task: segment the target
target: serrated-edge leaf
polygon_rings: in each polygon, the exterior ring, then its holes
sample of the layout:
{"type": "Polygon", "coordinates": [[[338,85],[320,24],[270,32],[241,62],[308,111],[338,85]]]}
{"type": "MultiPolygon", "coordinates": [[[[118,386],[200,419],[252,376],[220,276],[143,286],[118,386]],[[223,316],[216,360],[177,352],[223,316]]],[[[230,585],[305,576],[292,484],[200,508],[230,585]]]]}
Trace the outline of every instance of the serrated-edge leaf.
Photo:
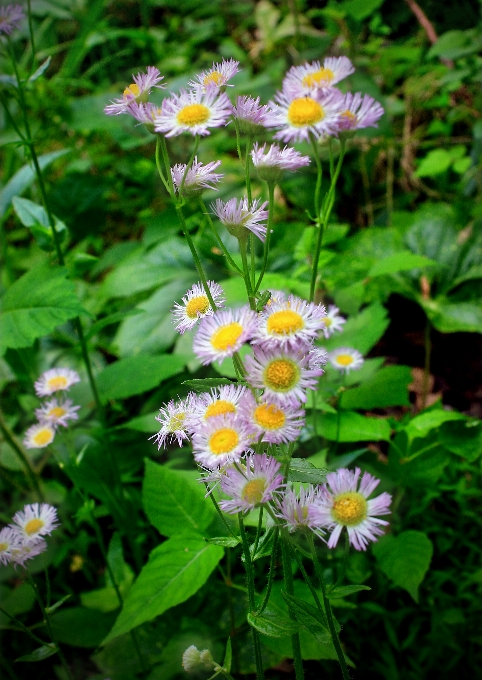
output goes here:
{"type": "Polygon", "coordinates": [[[224,547],[229,547],[231,548],[236,546],[241,543],[241,539],[234,537],[214,537],[205,539],[207,543],[218,545],[224,547]]]}
{"type": "Polygon", "coordinates": [[[324,629],[329,630],[328,623],[325,614],[321,612],[313,605],[299,598],[284,591],[280,592],[288,606],[296,615],[300,612],[302,612],[321,625],[324,629]]]}
{"type": "Polygon", "coordinates": [[[277,611],[275,612],[265,608],[263,614],[259,615],[250,612],[247,616],[247,620],[250,625],[261,633],[270,637],[280,638],[289,635],[293,635],[299,631],[299,627],[297,623],[288,617],[284,617],[277,611]]]}
{"type": "Polygon", "coordinates": [[[303,482],[315,484],[323,484],[326,480],[326,470],[318,468],[308,461],[309,460],[298,458],[293,458],[290,463],[290,465],[288,477],[289,481],[296,482],[303,482]]]}
{"type": "Polygon", "coordinates": [[[342,586],[336,587],[332,590],[327,593],[327,597],[330,599],[339,599],[353,594],[357,592],[366,590],[368,591],[372,589],[368,586],[362,585],[349,585],[347,586],[342,586]]]}

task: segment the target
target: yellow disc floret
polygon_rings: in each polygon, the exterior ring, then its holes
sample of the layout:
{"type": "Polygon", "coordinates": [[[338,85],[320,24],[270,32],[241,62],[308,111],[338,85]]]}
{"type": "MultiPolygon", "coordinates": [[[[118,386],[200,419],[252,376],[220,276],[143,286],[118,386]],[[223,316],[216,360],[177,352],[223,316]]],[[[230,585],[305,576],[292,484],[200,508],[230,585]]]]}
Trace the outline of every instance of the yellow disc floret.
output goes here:
{"type": "Polygon", "coordinates": [[[172,433],[183,429],[186,416],[186,412],[181,412],[172,416],[169,422],[168,431],[172,433]]]}
{"type": "Polygon", "coordinates": [[[328,328],[332,325],[333,322],[331,318],[329,317],[325,317],[323,320],[325,327],[328,328]]]}
{"type": "Polygon", "coordinates": [[[54,439],[53,433],[51,429],[46,428],[37,432],[32,438],[33,441],[37,446],[42,447],[47,445],[54,439]]]}
{"type": "Polygon", "coordinates": [[[128,97],[129,95],[133,95],[137,98],[140,94],[140,90],[139,86],[135,83],[133,83],[126,88],[123,93],[124,97],[128,97]]]}
{"type": "Polygon", "coordinates": [[[308,74],[304,76],[302,80],[302,84],[307,87],[316,87],[322,85],[327,85],[331,84],[334,79],[334,73],[330,69],[326,68],[322,68],[314,72],[308,74]]]}
{"type": "Polygon", "coordinates": [[[5,551],[9,548],[9,544],[7,543],[0,543],[0,553],[1,553],[5,551]]]}
{"type": "Polygon", "coordinates": [[[340,354],[335,359],[338,364],[342,366],[346,367],[352,364],[354,360],[353,356],[352,356],[348,354],[340,354]]]}
{"type": "Polygon", "coordinates": [[[290,390],[295,386],[299,379],[299,368],[294,362],[287,359],[275,359],[270,362],[265,369],[264,374],[264,380],[267,386],[274,391],[282,392],[290,390]]]}
{"type": "Polygon", "coordinates": [[[351,526],[357,525],[365,519],[367,515],[367,501],[359,492],[347,492],[336,497],[333,505],[332,512],[333,518],[340,524],[351,526]]]}
{"type": "Polygon", "coordinates": [[[204,315],[209,310],[210,304],[207,296],[202,295],[191,298],[186,305],[186,315],[191,319],[197,318],[198,314],[204,315]]]}
{"type": "Polygon", "coordinates": [[[355,114],[348,110],[347,110],[342,113],[341,112],[341,117],[345,119],[351,126],[357,123],[357,118],[355,114]]]}
{"type": "Polygon", "coordinates": [[[224,76],[219,72],[217,71],[213,71],[204,77],[203,81],[203,85],[215,84],[216,85],[222,85],[224,80],[224,76]]]}
{"type": "Polygon", "coordinates": [[[229,413],[235,413],[236,409],[233,403],[225,400],[220,399],[215,402],[209,405],[205,413],[204,418],[207,419],[211,417],[222,415],[229,413]]]}
{"type": "Polygon", "coordinates": [[[65,415],[67,412],[65,409],[59,406],[55,406],[57,407],[53,407],[48,411],[48,415],[58,419],[65,415]]]}
{"type": "Polygon", "coordinates": [[[51,391],[55,391],[65,389],[68,385],[68,379],[64,376],[56,376],[51,378],[47,382],[48,387],[51,391]]]}
{"type": "Polygon", "coordinates": [[[209,440],[209,448],[211,453],[217,455],[229,454],[235,449],[239,442],[239,434],[232,428],[226,427],[218,430],[213,434],[211,436],[209,440]]]}
{"type": "Polygon", "coordinates": [[[202,104],[191,104],[183,107],[177,114],[177,122],[181,125],[188,127],[192,127],[208,122],[210,115],[210,111],[208,107],[202,104]]]}
{"type": "Polygon", "coordinates": [[[269,316],[267,323],[267,329],[268,333],[278,335],[287,335],[295,333],[298,331],[303,329],[304,325],[304,320],[300,314],[292,310],[284,310],[275,312],[269,316]]]}
{"type": "Polygon", "coordinates": [[[321,122],[325,116],[323,108],[317,101],[310,97],[303,98],[296,98],[290,103],[287,116],[290,124],[296,127],[311,126],[321,122]]]}
{"type": "Polygon", "coordinates": [[[253,479],[248,482],[244,487],[242,493],[242,498],[247,502],[252,505],[257,505],[262,501],[264,493],[266,486],[266,481],[263,479],[253,479]]]}
{"type": "Polygon", "coordinates": [[[24,528],[25,532],[30,536],[31,536],[39,532],[44,525],[45,524],[43,520],[36,518],[29,520],[26,524],[24,528]]]}
{"type": "Polygon", "coordinates": [[[255,410],[253,416],[256,423],[265,430],[278,430],[285,424],[286,418],[282,410],[271,404],[260,404],[255,410]]]}
{"type": "Polygon", "coordinates": [[[225,351],[234,346],[240,337],[243,331],[242,325],[236,322],[230,323],[217,329],[211,338],[211,344],[216,351],[225,351]]]}

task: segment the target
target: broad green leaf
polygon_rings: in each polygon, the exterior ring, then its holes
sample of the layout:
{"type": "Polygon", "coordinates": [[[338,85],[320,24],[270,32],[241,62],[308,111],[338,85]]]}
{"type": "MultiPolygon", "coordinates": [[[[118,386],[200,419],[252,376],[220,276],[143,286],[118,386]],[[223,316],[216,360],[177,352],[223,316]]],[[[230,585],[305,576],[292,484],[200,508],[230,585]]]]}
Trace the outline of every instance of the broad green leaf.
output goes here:
{"type": "Polygon", "coordinates": [[[58,326],[83,313],[80,302],[76,295],[74,283],[66,279],[67,271],[60,267],[53,268],[48,265],[42,265],[31,270],[15,282],[6,292],[0,303],[0,356],[4,353],[7,347],[14,348],[29,347],[37,337],[41,337],[51,332],[58,326]]]}
{"type": "Polygon", "coordinates": [[[138,355],[121,359],[106,367],[97,377],[97,381],[100,397],[105,402],[111,399],[122,399],[148,391],[156,387],[163,381],[181,372],[184,366],[184,360],[180,356],[166,355],[153,356],[147,355],[138,355]]]}
{"type": "Polygon", "coordinates": [[[183,533],[202,533],[212,521],[216,512],[210,500],[205,498],[205,490],[204,485],[191,481],[177,471],[155,463],[147,459],[142,492],[143,506],[150,521],[159,531],[163,536],[173,536],[183,533]]]}
{"type": "Polygon", "coordinates": [[[38,648],[33,652],[15,659],[15,662],[36,662],[41,661],[57,653],[58,648],[54,643],[44,645],[38,648]]]}
{"type": "Polygon", "coordinates": [[[325,614],[309,603],[295,596],[291,595],[282,590],[282,595],[288,607],[295,615],[298,621],[322,644],[326,644],[330,642],[331,638],[325,614]]]}
{"type": "Polygon", "coordinates": [[[373,545],[373,552],[383,572],[397,585],[407,590],[416,602],[418,602],[418,589],[424,578],[429,568],[433,552],[433,546],[431,541],[425,533],[413,530],[401,532],[397,537],[388,535],[373,545]]]}
{"type": "Polygon", "coordinates": [[[112,630],[105,640],[104,644],[142,624],[159,616],[167,610],[185,601],[202,587],[224,554],[222,547],[208,544],[200,537],[184,535],[170,538],[152,551],[148,561],[141,571],[124,603],[123,608],[112,630]]]}
{"type": "Polygon", "coordinates": [[[44,207],[28,199],[15,196],[12,201],[15,212],[23,225],[27,227],[31,227],[37,223],[38,223],[45,227],[49,227],[49,221],[47,213],[44,207]]]}
{"type": "MultiPolygon", "coordinates": [[[[378,418],[364,416],[353,411],[341,411],[339,415],[339,434],[338,441],[343,442],[373,441],[390,440],[390,426],[387,420],[378,418]]],[[[320,430],[322,435],[326,438],[332,441],[337,441],[338,425],[338,415],[328,414],[324,414],[320,419],[320,430]]]]}
{"type": "Polygon", "coordinates": [[[344,409],[360,409],[369,410],[375,408],[382,408],[390,406],[410,406],[408,386],[413,380],[410,367],[406,366],[389,366],[381,369],[371,378],[361,384],[342,393],[340,400],[340,407],[344,409]]]}
{"type": "Polygon", "coordinates": [[[158,431],[160,427],[156,417],[158,415],[158,411],[150,413],[136,417],[121,425],[118,429],[129,429],[140,432],[149,433],[153,434],[158,431]]]}
{"type": "Polygon", "coordinates": [[[306,408],[315,408],[320,411],[328,413],[332,413],[336,414],[336,410],[327,402],[322,398],[319,392],[316,393],[310,389],[307,394],[307,401],[305,405],[306,408]]]}
{"type": "Polygon", "coordinates": [[[290,618],[282,616],[278,611],[273,611],[268,608],[260,615],[253,613],[248,613],[247,620],[250,625],[261,633],[270,637],[280,638],[298,632],[299,628],[298,624],[290,618]]]}
{"type": "Polygon", "coordinates": [[[427,154],[421,161],[414,175],[417,177],[431,177],[445,172],[450,166],[453,160],[451,155],[446,149],[434,149],[427,154]]]}
{"type": "Polygon", "coordinates": [[[306,459],[296,458],[292,458],[290,465],[288,479],[292,482],[303,482],[315,484],[321,484],[325,482],[326,478],[326,470],[318,468],[306,459]]]}
{"type": "Polygon", "coordinates": [[[410,445],[404,432],[397,434],[394,441],[394,445],[389,447],[389,465],[391,476],[403,486],[410,488],[421,486],[433,486],[437,481],[450,460],[450,456],[447,451],[438,440],[436,431],[432,431],[426,438],[417,438],[410,445]]]}
{"type": "Polygon", "coordinates": [[[337,599],[341,598],[346,597],[357,592],[365,590],[371,590],[371,588],[367,586],[361,585],[350,585],[348,586],[342,586],[336,587],[330,591],[327,595],[329,599],[337,599]]]}
{"type": "Polygon", "coordinates": [[[212,538],[206,538],[206,542],[211,544],[218,545],[224,547],[231,547],[229,548],[235,547],[241,542],[241,538],[231,537],[216,537],[212,538]]]}
{"type": "Polygon", "coordinates": [[[135,308],[135,309],[128,310],[112,313],[92,324],[87,330],[85,334],[86,340],[90,339],[104,329],[104,328],[122,321],[127,317],[136,316],[143,313],[142,309],[135,308]]]}
{"type": "MultiPolygon", "coordinates": [[[[24,583],[13,589],[6,592],[0,596],[0,606],[12,616],[23,614],[31,610],[35,603],[35,594],[29,583],[24,583]]],[[[2,612],[0,612],[0,625],[9,625],[10,621],[6,615],[2,612]]]]}
{"type": "Polygon", "coordinates": [[[430,409],[414,417],[407,425],[404,429],[410,441],[419,438],[424,438],[432,430],[440,427],[444,422],[466,420],[467,417],[457,411],[451,411],[440,409],[430,409]]]}
{"type": "Polygon", "coordinates": [[[465,458],[470,462],[475,461],[482,453],[482,422],[477,420],[463,421],[456,421],[444,423],[438,431],[438,440],[449,451],[465,458]]]}
{"type": "Polygon", "coordinates": [[[231,385],[234,383],[232,381],[226,378],[207,378],[205,379],[196,379],[184,381],[182,384],[197,391],[202,391],[200,392],[208,391],[213,388],[219,387],[225,385],[231,385]]]}
{"type": "Polygon", "coordinates": [[[408,250],[404,250],[392,254],[387,257],[377,261],[368,272],[368,276],[371,278],[397,272],[427,267],[428,266],[437,266],[436,262],[424,256],[415,254],[408,250]]]}
{"type": "Polygon", "coordinates": [[[75,647],[88,648],[96,648],[100,644],[111,628],[116,618],[116,613],[106,613],[84,607],[71,607],[60,611],[51,617],[51,621],[55,636],[58,641],[75,647]]]}
{"type": "Polygon", "coordinates": [[[444,59],[451,60],[457,59],[475,52],[480,52],[482,45],[481,37],[477,35],[475,37],[472,32],[454,29],[446,32],[442,34],[434,45],[433,44],[427,54],[428,58],[436,57],[440,57],[444,59]]]}
{"type": "Polygon", "coordinates": [[[433,301],[428,301],[423,305],[430,320],[436,329],[443,333],[466,332],[475,332],[482,333],[482,303],[478,301],[460,302],[451,302],[444,298],[440,298],[433,301]]]}

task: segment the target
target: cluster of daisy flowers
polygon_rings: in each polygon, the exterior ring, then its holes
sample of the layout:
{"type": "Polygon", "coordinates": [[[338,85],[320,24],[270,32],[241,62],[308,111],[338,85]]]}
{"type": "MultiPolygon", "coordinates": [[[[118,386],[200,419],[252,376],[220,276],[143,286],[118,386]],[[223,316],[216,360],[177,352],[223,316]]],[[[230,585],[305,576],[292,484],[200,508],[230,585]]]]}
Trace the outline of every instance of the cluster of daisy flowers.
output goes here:
{"type": "Polygon", "coordinates": [[[59,525],[56,508],[46,503],[35,503],[30,505],[26,505],[23,510],[16,513],[13,518],[12,523],[0,530],[0,563],[4,565],[11,564],[24,566],[26,561],[42,553],[48,548],[44,537],[51,534],[59,525]]]}
{"type": "Polygon", "coordinates": [[[45,448],[53,442],[57,430],[60,426],[67,427],[70,420],[77,420],[80,406],[74,405],[70,399],[65,398],[65,394],[71,386],[80,381],[80,377],[76,371],[66,368],[52,368],[43,373],[34,385],[37,396],[46,398],[36,410],[37,422],[26,431],[24,439],[25,448],[32,449],[45,448]]]}

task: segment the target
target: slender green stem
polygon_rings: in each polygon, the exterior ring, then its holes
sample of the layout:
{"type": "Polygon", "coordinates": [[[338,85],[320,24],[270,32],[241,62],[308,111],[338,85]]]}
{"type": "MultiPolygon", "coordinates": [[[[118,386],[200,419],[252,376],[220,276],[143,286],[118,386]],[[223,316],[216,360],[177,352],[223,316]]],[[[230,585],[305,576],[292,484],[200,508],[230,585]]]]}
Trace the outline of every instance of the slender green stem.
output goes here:
{"type": "Polygon", "coordinates": [[[32,488],[36,493],[40,501],[44,501],[44,497],[34,470],[22,446],[6,422],[1,411],[0,412],[0,429],[6,442],[10,445],[26,470],[32,488]]]}
{"type": "Polygon", "coordinates": [[[2,105],[6,115],[10,123],[22,141],[28,146],[27,141],[17,124],[8,107],[8,104],[0,93],[0,101],[2,105]]]}
{"type": "MultiPolygon", "coordinates": [[[[282,531],[281,542],[283,567],[285,588],[288,594],[294,596],[294,585],[291,564],[289,541],[286,531],[282,531]]],[[[301,646],[299,633],[294,633],[291,637],[295,672],[296,680],[304,680],[304,674],[301,650],[301,646]]],[[[291,620],[296,621],[296,616],[290,607],[289,612],[291,620]]]]}
{"type": "Polygon", "coordinates": [[[341,380],[341,384],[339,390],[339,394],[337,404],[337,412],[336,433],[336,437],[334,446],[333,453],[336,453],[339,445],[340,434],[341,424],[341,412],[342,410],[340,406],[340,397],[344,390],[346,381],[346,371],[342,371],[341,380]]]}
{"type": "Polygon", "coordinates": [[[285,481],[288,481],[289,472],[290,468],[291,461],[294,448],[294,442],[290,442],[288,447],[287,456],[287,460],[284,472],[285,481]]]}
{"type": "Polygon", "coordinates": [[[246,374],[246,370],[243,362],[240,355],[239,356],[239,352],[235,352],[233,355],[233,363],[235,367],[235,368],[239,373],[242,379],[244,378],[246,374]]]}
{"type": "Polygon", "coordinates": [[[170,193],[169,185],[165,178],[160,158],[161,138],[160,134],[156,138],[156,143],[155,158],[157,170],[161,180],[165,187],[167,192],[170,193]]]}
{"type": "Polygon", "coordinates": [[[195,135],[195,141],[193,150],[189,160],[186,166],[183,176],[179,190],[179,197],[182,198],[186,179],[188,173],[193,163],[199,145],[200,135],[195,135]]]}
{"type": "Polygon", "coordinates": [[[259,289],[267,267],[270,245],[270,244],[274,213],[274,195],[275,183],[269,181],[268,186],[268,193],[269,199],[267,232],[264,247],[264,252],[261,272],[258,281],[254,290],[255,295],[259,289]]]}
{"type": "Polygon", "coordinates": [[[329,628],[332,639],[341,669],[344,680],[350,680],[344,655],[334,623],[330,602],[327,596],[326,587],[321,566],[319,562],[314,543],[313,535],[310,531],[308,538],[310,550],[315,568],[315,571],[321,587],[323,596],[323,601],[329,628]]]}
{"type": "Polygon", "coordinates": [[[250,274],[247,257],[247,239],[245,238],[238,239],[241,256],[243,267],[245,285],[250,307],[252,310],[256,310],[256,303],[254,295],[251,286],[251,281],[250,274]]]}
{"type": "Polygon", "coordinates": [[[244,163],[242,155],[241,146],[241,139],[239,127],[237,120],[238,119],[234,119],[234,121],[236,132],[237,153],[240,161],[244,168],[244,163]]]}
{"type": "Polygon", "coordinates": [[[328,593],[332,591],[333,589],[337,587],[343,582],[345,575],[348,562],[350,541],[349,540],[349,536],[348,532],[345,532],[345,546],[343,559],[342,566],[340,573],[336,581],[332,586],[328,588],[328,593]]]}
{"type": "Polygon", "coordinates": [[[49,644],[40,638],[33,634],[32,631],[19,620],[4,609],[0,605],[0,612],[5,615],[13,622],[24,632],[28,635],[37,643],[41,645],[49,644]]]}
{"type": "MultiPolygon", "coordinates": [[[[245,528],[244,525],[242,513],[238,513],[238,519],[245,561],[245,565],[247,577],[248,597],[249,609],[252,614],[256,611],[254,578],[254,571],[245,528]]],[[[258,632],[255,628],[251,627],[253,636],[255,659],[257,675],[257,680],[264,680],[264,675],[260,641],[258,632]]]]}
{"type": "Polygon", "coordinates": [[[320,200],[322,181],[322,165],[319,153],[319,147],[316,139],[314,135],[310,135],[311,142],[313,147],[314,157],[317,168],[317,176],[315,188],[314,204],[315,210],[316,219],[319,219],[321,207],[320,200]]]}
{"type": "Polygon", "coordinates": [[[253,551],[253,555],[255,555],[257,550],[261,533],[262,528],[263,516],[263,506],[260,506],[259,511],[258,521],[257,528],[254,545],[253,551]]]}
{"type": "Polygon", "coordinates": [[[276,560],[278,544],[279,533],[279,529],[277,527],[274,529],[273,546],[270,561],[270,565],[269,570],[267,587],[265,596],[261,605],[257,610],[257,614],[260,616],[268,604],[271,593],[275,571],[276,564],[276,560]]]}
{"type": "Polygon", "coordinates": [[[243,272],[234,261],[219,235],[209,213],[205,204],[201,196],[199,196],[198,200],[198,204],[203,214],[206,218],[212,231],[215,238],[219,246],[226,258],[231,267],[237,271],[241,276],[244,276],[243,272]]]}
{"type": "Polygon", "coordinates": [[[207,494],[210,498],[219,516],[228,532],[235,538],[239,538],[238,537],[229,525],[216,500],[214,497],[213,490],[210,489],[208,483],[204,480],[204,484],[208,493],[207,494]]]}
{"type": "Polygon", "coordinates": [[[29,34],[31,46],[32,54],[32,60],[30,70],[30,76],[33,71],[36,59],[36,53],[34,35],[32,18],[31,5],[31,0],[27,0],[28,14],[28,18],[29,34]]]}
{"type": "MultiPolygon", "coordinates": [[[[252,139],[251,135],[248,135],[246,143],[245,180],[248,202],[250,206],[252,202],[251,177],[250,171],[251,165],[251,159],[252,139]]],[[[256,238],[254,234],[250,232],[249,241],[251,276],[251,286],[254,291],[256,279],[256,238]]]]}
{"type": "Polygon", "coordinates": [[[424,332],[424,348],[425,352],[424,361],[424,367],[422,389],[422,395],[421,404],[422,410],[426,408],[429,391],[430,375],[431,353],[432,348],[431,335],[431,325],[427,316],[424,332]]]}
{"type": "Polygon", "coordinates": [[[305,552],[299,549],[299,546],[290,543],[291,551],[297,563],[301,573],[303,577],[309,588],[316,605],[320,613],[321,618],[325,622],[325,626],[328,627],[328,624],[324,610],[319,599],[318,594],[312,583],[310,578],[307,573],[300,555],[299,553],[303,554],[305,552]]]}

